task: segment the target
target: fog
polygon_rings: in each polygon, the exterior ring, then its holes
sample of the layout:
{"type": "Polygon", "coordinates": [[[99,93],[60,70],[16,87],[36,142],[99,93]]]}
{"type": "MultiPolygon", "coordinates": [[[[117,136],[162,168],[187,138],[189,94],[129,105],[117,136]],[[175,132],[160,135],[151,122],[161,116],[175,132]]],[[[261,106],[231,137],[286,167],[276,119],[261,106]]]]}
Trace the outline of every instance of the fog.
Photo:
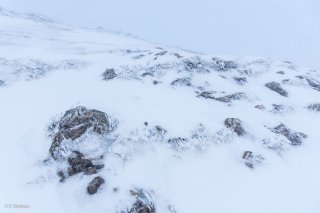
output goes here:
{"type": "Polygon", "coordinates": [[[163,0],[159,1],[141,0],[120,0],[114,1],[102,0],[1,0],[0,6],[19,12],[32,12],[41,14],[67,24],[92,28],[101,27],[111,31],[120,31],[132,34],[144,39],[162,44],[184,48],[199,52],[220,55],[244,55],[269,57],[279,60],[289,60],[306,67],[320,69],[320,12],[320,1],[316,0],[232,0],[219,1],[215,0],[163,0]]]}

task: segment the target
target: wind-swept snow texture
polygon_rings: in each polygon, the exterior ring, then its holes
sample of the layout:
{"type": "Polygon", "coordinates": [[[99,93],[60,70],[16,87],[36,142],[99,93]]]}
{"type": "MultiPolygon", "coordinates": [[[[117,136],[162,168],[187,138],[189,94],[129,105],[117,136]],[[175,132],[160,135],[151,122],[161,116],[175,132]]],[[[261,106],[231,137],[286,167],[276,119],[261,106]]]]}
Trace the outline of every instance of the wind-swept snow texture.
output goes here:
{"type": "MultiPolygon", "coordinates": [[[[0,198],[1,212],[85,212],[106,213],[137,212],[178,213],[217,212],[302,213],[320,212],[320,111],[320,75],[318,71],[303,69],[289,62],[253,57],[222,57],[198,54],[178,49],[156,45],[124,35],[88,29],[73,28],[35,15],[20,14],[0,9],[0,139],[1,151],[0,198]],[[102,134],[89,130],[96,120],[88,126],[81,122],[87,118],[74,117],[73,126],[63,126],[61,119],[69,109],[93,109],[107,114],[110,129],[102,134]],[[55,136],[59,132],[63,135],[58,144],[62,152],[61,158],[54,159],[49,151],[55,136]],[[74,127],[81,132],[75,137],[67,136],[66,129],[72,133],[74,127]],[[99,165],[98,170],[90,168],[99,165]]],[[[83,116],[92,116],[89,112],[83,116]]]]}

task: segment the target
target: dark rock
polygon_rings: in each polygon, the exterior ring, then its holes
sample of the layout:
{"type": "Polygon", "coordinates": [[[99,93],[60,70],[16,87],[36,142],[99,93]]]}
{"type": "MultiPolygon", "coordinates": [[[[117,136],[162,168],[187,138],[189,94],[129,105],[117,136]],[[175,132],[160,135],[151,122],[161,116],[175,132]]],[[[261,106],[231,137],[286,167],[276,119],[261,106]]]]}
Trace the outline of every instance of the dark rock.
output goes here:
{"type": "Polygon", "coordinates": [[[99,176],[98,176],[94,178],[89,184],[87,188],[87,193],[91,195],[96,193],[97,192],[101,185],[105,183],[105,180],[99,176]]]}
{"type": "Polygon", "coordinates": [[[234,80],[238,83],[236,84],[243,85],[248,82],[247,81],[246,77],[234,77],[234,80]]]}
{"type": "Polygon", "coordinates": [[[289,79],[283,79],[282,82],[284,84],[288,84],[292,81],[289,79]]]}
{"type": "Polygon", "coordinates": [[[276,82],[273,81],[273,82],[266,83],[265,86],[271,90],[276,92],[282,96],[286,97],[288,96],[288,92],[282,88],[280,84],[276,82]]]}
{"type": "Polygon", "coordinates": [[[278,71],[275,73],[283,75],[286,73],[283,71],[278,71]]]}
{"type": "Polygon", "coordinates": [[[238,100],[242,99],[246,97],[245,93],[240,92],[224,96],[220,97],[217,97],[217,98],[213,96],[214,92],[210,92],[204,91],[200,93],[199,92],[198,97],[202,97],[208,99],[212,99],[222,102],[228,103],[232,101],[233,100],[238,100]]]}
{"type": "Polygon", "coordinates": [[[1,80],[0,81],[0,86],[4,86],[5,85],[5,81],[1,80]]]}
{"type": "Polygon", "coordinates": [[[155,207],[151,199],[151,196],[146,192],[142,190],[130,190],[130,193],[131,195],[136,197],[136,201],[132,204],[132,207],[126,212],[131,213],[154,213],[156,212],[155,207]]]}
{"type": "Polygon", "coordinates": [[[131,58],[135,59],[139,59],[145,56],[144,54],[141,54],[137,55],[131,58]]]}
{"type": "Polygon", "coordinates": [[[172,138],[168,140],[168,143],[173,150],[178,151],[182,151],[187,149],[188,140],[187,138],[183,138],[179,137],[177,138],[172,138]]]}
{"type": "Polygon", "coordinates": [[[246,151],[244,152],[242,157],[246,166],[252,169],[259,165],[263,162],[264,158],[260,155],[255,155],[250,151],[246,151]]]}
{"type": "Polygon", "coordinates": [[[172,86],[191,86],[191,79],[189,78],[180,78],[176,79],[173,81],[171,83],[172,86]]]}
{"type": "Polygon", "coordinates": [[[159,84],[160,83],[162,82],[154,80],[153,83],[155,85],[159,84]]]}
{"type": "Polygon", "coordinates": [[[227,71],[231,69],[236,69],[238,66],[236,62],[232,61],[223,60],[218,58],[212,58],[214,65],[213,63],[213,68],[218,71],[227,71]]]}
{"type": "Polygon", "coordinates": [[[276,127],[271,129],[271,131],[277,134],[280,134],[286,137],[291,143],[291,145],[295,146],[297,145],[301,145],[302,141],[302,139],[307,138],[307,137],[308,136],[303,133],[299,132],[295,132],[290,129],[283,124],[281,124],[276,127]]]}
{"type": "Polygon", "coordinates": [[[252,158],[252,152],[250,151],[245,151],[242,158],[244,159],[248,159],[252,158]]]}
{"type": "Polygon", "coordinates": [[[53,142],[49,150],[52,156],[56,159],[55,152],[56,150],[64,139],[69,139],[74,140],[80,137],[89,130],[89,129],[98,134],[102,134],[108,131],[110,125],[108,120],[108,116],[103,112],[97,110],[84,108],[86,107],[79,106],[79,107],[74,108],[67,111],[66,112],[59,122],[58,127],[58,132],[54,135],[53,142]]]}
{"type": "Polygon", "coordinates": [[[256,105],[255,108],[261,110],[265,110],[267,108],[263,105],[256,105]]]}
{"type": "Polygon", "coordinates": [[[232,101],[233,100],[240,100],[246,97],[245,93],[239,92],[237,93],[231,94],[226,96],[215,98],[215,100],[219,100],[217,101],[228,103],[232,101]]]}
{"type": "Polygon", "coordinates": [[[183,57],[184,56],[179,55],[181,54],[176,53],[172,54],[177,57],[179,59],[183,57]]]}
{"type": "Polygon", "coordinates": [[[148,122],[144,122],[144,125],[147,126],[148,126],[148,122]]]}
{"type": "Polygon", "coordinates": [[[242,125],[242,124],[241,120],[240,120],[236,118],[227,118],[224,122],[225,126],[228,128],[233,130],[238,136],[242,136],[246,134],[246,132],[242,125]]]}
{"type": "Polygon", "coordinates": [[[161,56],[165,55],[168,51],[164,50],[163,51],[156,53],[155,56],[161,56]]]}
{"type": "Polygon", "coordinates": [[[70,166],[68,169],[68,175],[71,176],[82,172],[87,175],[89,175],[97,173],[98,170],[103,168],[105,166],[103,165],[94,165],[90,159],[85,158],[85,156],[81,153],[77,151],[74,151],[75,156],[71,157],[68,158],[68,162],[70,166]]]}
{"type": "Polygon", "coordinates": [[[320,103],[314,103],[316,104],[312,104],[307,107],[308,109],[320,112],[320,103]]]}
{"type": "Polygon", "coordinates": [[[307,81],[310,86],[314,89],[318,91],[320,91],[320,82],[319,82],[313,79],[307,78],[306,79],[307,81]]]}
{"type": "Polygon", "coordinates": [[[106,69],[104,73],[103,74],[103,80],[110,80],[118,76],[116,75],[118,74],[116,74],[114,69],[112,68],[110,69],[106,69]]]}
{"type": "Polygon", "coordinates": [[[153,74],[149,72],[146,72],[141,75],[143,77],[149,76],[153,77],[154,75],[153,74]]]}

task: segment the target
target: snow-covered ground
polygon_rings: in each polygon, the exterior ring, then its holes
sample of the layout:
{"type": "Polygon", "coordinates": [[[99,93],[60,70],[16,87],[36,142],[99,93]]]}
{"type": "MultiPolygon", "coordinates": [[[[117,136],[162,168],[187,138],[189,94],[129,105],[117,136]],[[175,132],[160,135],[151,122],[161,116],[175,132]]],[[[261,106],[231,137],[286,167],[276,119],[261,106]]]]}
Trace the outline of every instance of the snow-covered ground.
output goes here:
{"type": "Polygon", "coordinates": [[[153,208],[148,211],[157,213],[236,212],[283,213],[320,212],[320,128],[320,75],[319,71],[304,69],[291,63],[256,57],[223,57],[197,54],[192,52],[154,44],[125,35],[112,33],[101,30],[82,29],[64,25],[36,15],[19,14],[0,8],[0,136],[2,171],[0,177],[0,196],[1,212],[135,212],[132,207],[140,197],[129,190],[143,191],[145,203],[152,203],[153,208]],[[63,140],[63,149],[68,150],[60,160],[54,159],[49,151],[58,129],[52,124],[59,123],[66,110],[80,106],[105,112],[108,116],[110,128],[106,134],[100,134],[90,131],[75,140],[63,140]],[[99,162],[105,166],[95,174],[87,175],[82,172],[69,176],[61,183],[57,172],[68,168],[67,160],[71,151],[80,151],[90,157],[103,156],[99,162]],[[98,175],[105,180],[95,195],[87,194],[88,183],[98,175]],[[228,125],[228,121],[239,121],[228,125]]]}

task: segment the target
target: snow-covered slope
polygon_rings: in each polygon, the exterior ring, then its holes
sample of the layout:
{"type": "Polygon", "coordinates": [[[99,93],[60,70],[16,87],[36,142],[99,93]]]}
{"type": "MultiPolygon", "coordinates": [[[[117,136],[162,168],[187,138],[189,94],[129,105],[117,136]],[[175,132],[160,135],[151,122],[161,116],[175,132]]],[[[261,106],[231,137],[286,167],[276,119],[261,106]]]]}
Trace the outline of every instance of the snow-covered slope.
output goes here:
{"type": "Polygon", "coordinates": [[[30,212],[168,212],[184,213],[207,212],[320,212],[320,147],[319,143],[320,101],[320,72],[313,70],[307,70],[290,63],[255,57],[223,57],[197,54],[179,49],[157,45],[125,35],[103,31],[70,27],[36,15],[19,14],[0,8],[0,136],[2,171],[0,178],[0,194],[1,212],[25,211],[30,212]],[[87,188],[90,181],[99,176],[92,184],[100,188],[96,191],[87,188]]]}

